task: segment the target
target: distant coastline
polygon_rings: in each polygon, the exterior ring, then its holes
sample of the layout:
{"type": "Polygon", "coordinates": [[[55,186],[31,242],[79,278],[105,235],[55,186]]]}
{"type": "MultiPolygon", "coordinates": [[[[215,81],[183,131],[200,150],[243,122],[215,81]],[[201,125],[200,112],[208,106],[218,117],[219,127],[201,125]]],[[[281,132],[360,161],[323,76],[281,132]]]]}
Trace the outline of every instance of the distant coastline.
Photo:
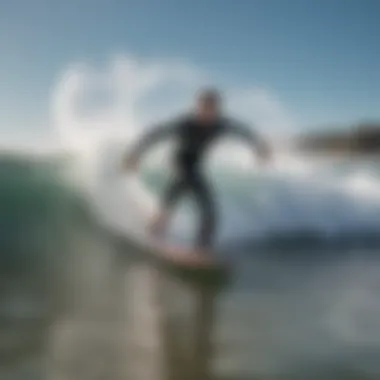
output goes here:
{"type": "Polygon", "coordinates": [[[350,155],[375,155],[380,154],[380,122],[375,123],[364,123],[356,125],[343,131],[333,130],[320,133],[313,133],[300,135],[295,138],[294,144],[296,149],[306,152],[331,154],[350,155]]]}

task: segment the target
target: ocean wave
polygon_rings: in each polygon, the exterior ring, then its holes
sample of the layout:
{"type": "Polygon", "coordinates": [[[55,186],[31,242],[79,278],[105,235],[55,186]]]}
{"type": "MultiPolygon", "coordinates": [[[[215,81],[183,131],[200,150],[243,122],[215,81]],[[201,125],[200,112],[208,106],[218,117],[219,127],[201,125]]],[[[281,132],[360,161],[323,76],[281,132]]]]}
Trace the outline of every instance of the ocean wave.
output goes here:
{"type": "MultiPolygon", "coordinates": [[[[12,318],[29,314],[24,308],[18,312],[14,305],[25,305],[25,300],[29,304],[40,304],[42,309],[51,307],[50,302],[54,302],[59,281],[63,280],[74,235],[73,231],[84,225],[87,212],[87,208],[84,197],[64,179],[65,160],[58,156],[45,158],[15,154],[4,154],[0,159],[0,275],[1,287],[0,318],[12,318]]],[[[36,313],[38,308],[32,307],[36,313]]]]}

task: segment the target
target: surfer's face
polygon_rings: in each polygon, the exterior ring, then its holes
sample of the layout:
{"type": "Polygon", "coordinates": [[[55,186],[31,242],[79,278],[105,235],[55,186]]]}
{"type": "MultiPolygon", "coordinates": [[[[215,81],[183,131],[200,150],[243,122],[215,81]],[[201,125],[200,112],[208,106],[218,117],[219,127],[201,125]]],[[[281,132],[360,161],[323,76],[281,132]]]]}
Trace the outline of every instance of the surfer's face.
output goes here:
{"type": "Polygon", "coordinates": [[[201,122],[208,124],[212,123],[218,118],[220,111],[218,102],[210,100],[199,100],[197,106],[197,115],[201,122]]]}

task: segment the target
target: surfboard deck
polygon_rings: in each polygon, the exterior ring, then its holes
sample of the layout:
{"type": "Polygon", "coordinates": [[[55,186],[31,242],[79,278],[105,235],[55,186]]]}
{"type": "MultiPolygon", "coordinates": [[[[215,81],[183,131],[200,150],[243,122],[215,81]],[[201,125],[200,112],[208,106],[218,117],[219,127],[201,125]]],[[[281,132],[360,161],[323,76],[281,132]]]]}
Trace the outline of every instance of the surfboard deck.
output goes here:
{"type": "Polygon", "coordinates": [[[230,277],[232,270],[232,265],[217,259],[215,253],[211,251],[182,246],[153,236],[149,239],[154,253],[162,260],[164,260],[174,269],[183,273],[183,275],[200,279],[201,282],[208,279],[222,281],[230,277]]]}
{"type": "Polygon", "coordinates": [[[211,251],[202,250],[186,247],[156,239],[152,239],[150,243],[152,247],[156,247],[159,255],[161,255],[167,259],[179,264],[191,266],[196,267],[211,267],[217,264],[215,260],[211,251]]]}
{"type": "Polygon", "coordinates": [[[230,282],[233,268],[230,264],[217,259],[212,252],[203,252],[159,239],[154,239],[122,233],[113,232],[109,231],[108,234],[120,253],[129,260],[144,261],[164,271],[172,274],[179,279],[184,280],[195,285],[201,285],[223,287],[230,282]]]}

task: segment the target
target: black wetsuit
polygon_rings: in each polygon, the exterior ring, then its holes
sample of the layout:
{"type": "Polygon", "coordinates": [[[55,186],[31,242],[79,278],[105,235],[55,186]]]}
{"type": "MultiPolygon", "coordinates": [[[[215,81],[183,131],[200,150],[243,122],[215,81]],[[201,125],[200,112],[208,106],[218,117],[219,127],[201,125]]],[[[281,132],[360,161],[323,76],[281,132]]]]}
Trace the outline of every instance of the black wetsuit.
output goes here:
{"type": "Polygon", "coordinates": [[[150,146],[162,139],[175,137],[176,147],[173,158],[177,173],[169,184],[163,196],[163,207],[169,209],[174,206],[177,200],[186,193],[193,195],[200,210],[201,221],[197,241],[197,247],[209,247],[213,243],[217,221],[215,199],[212,189],[205,179],[202,172],[202,164],[206,153],[214,142],[219,138],[228,134],[232,134],[251,144],[257,144],[259,140],[252,130],[241,123],[224,117],[217,120],[211,125],[202,125],[194,115],[187,115],[155,128],[144,136],[132,154],[138,156],[150,146]]]}

